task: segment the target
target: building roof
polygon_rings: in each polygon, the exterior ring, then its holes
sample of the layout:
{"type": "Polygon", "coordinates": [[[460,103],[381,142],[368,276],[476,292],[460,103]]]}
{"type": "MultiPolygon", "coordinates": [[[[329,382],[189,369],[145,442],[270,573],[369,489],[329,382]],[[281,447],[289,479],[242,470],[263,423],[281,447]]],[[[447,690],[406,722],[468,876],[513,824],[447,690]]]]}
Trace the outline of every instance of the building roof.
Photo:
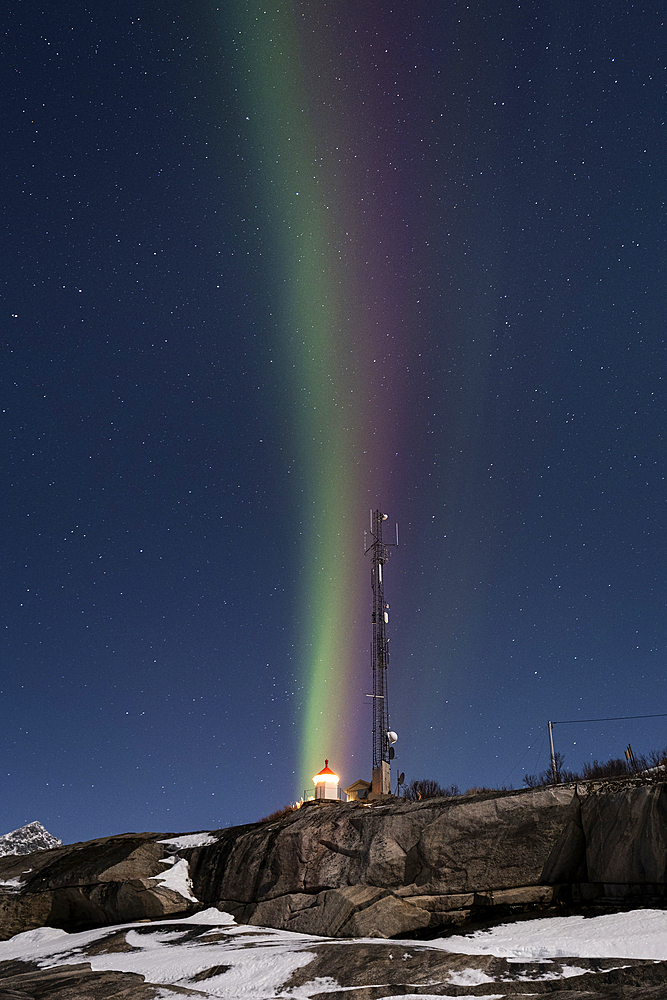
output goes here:
{"type": "Polygon", "coordinates": [[[358,779],[343,791],[347,793],[354,791],[371,788],[372,786],[372,782],[366,781],[363,779],[358,779]]]}
{"type": "Polygon", "coordinates": [[[325,767],[319,772],[314,776],[314,780],[320,777],[325,777],[331,776],[337,780],[338,780],[338,776],[328,767],[329,762],[328,759],[325,759],[325,767]]]}

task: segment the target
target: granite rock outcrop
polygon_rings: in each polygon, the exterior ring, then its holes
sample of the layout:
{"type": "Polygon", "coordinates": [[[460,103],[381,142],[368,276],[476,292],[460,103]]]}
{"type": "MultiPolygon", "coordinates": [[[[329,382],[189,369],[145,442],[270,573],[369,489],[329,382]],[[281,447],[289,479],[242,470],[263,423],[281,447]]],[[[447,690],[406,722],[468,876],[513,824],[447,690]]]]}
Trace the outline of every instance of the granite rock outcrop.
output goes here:
{"type": "Polygon", "coordinates": [[[279,821],[252,828],[231,838],[223,850],[226,861],[211,880],[219,845],[193,850],[190,862],[195,893],[204,902],[222,906],[244,923],[268,924],[309,933],[343,936],[390,936],[461,924],[474,909],[550,902],[553,892],[539,882],[545,863],[569,818],[575,791],[566,787],[500,795],[490,793],[473,798],[458,797],[413,803],[396,801],[368,806],[358,803],[311,804],[279,821]]]}
{"type": "Polygon", "coordinates": [[[0,857],[0,938],[43,924],[73,930],[137,920],[189,915],[212,904],[231,913],[240,922],[336,937],[424,936],[480,918],[567,905],[611,905],[627,900],[662,901],[667,886],[667,784],[660,782],[650,784],[552,787],[412,802],[397,800],[374,803],[312,803],[277,820],[195,835],[127,834],[18,857],[0,857]]]}
{"type": "Polygon", "coordinates": [[[174,853],[158,841],[160,834],[141,834],[126,834],[19,856],[0,857],[0,938],[4,939],[19,932],[43,925],[75,930],[133,920],[151,919],[193,913],[199,906],[199,902],[165,883],[165,860],[172,862],[174,853]]]}

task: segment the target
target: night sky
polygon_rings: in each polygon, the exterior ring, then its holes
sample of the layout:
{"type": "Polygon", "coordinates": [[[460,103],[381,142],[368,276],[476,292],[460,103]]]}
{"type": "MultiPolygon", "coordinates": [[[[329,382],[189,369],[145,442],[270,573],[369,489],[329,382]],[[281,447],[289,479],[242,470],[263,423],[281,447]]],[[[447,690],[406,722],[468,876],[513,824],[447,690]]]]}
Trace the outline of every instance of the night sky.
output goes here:
{"type": "MultiPolygon", "coordinates": [[[[0,322],[2,333],[2,635],[0,691],[0,833],[37,819],[66,843],[130,830],[187,831],[255,821],[299,797],[328,757],[344,786],[371,772],[370,565],[362,546],[370,507],[386,510],[388,535],[398,520],[401,540],[384,572],[390,615],[389,714],[399,738],[393,774],[470,786],[522,786],[524,776],[549,766],[546,722],[665,713],[667,518],[665,481],[667,260],[666,32],[660,4],[314,0],[272,3],[37,3],[25,0],[6,11],[2,41],[2,213],[0,322]]],[[[566,767],[667,746],[667,718],[554,726],[566,767]]]]}

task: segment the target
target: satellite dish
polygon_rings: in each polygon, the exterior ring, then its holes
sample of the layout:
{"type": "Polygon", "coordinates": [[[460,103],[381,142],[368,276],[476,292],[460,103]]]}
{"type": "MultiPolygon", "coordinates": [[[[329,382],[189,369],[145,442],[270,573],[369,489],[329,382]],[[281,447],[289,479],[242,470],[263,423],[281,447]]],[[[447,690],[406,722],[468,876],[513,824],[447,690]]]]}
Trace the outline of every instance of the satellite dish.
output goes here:
{"type": "Polygon", "coordinates": [[[390,747],[389,750],[389,757],[390,761],[394,759],[395,755],[394,747],[390,747]]]}
{"type": "Polygon", "coordinates": [[[393,731],[389,731],[386,735],[387,740],[389,744],[393,744],[397,742],[399,736],[393,731]]]}
{"type": "Polygon", "coordinates": [[[398,784],[401,785],[404,783],[405,776],[404,772],[401,772],[398,778],[398,784]]]}

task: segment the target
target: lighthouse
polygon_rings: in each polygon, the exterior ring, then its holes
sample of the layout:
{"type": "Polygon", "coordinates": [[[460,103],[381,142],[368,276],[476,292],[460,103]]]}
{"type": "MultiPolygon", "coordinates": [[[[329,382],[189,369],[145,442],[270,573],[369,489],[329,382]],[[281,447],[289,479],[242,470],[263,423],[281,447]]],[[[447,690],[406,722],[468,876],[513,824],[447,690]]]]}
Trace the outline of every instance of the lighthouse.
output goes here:
{"type": "Polygon", "coordinates": [[[339,777],[329,767],[329,762],[326,758],[324,768],[312,778],[315,785],[315,800],[338,800],[338,787],[339,777]]]}

